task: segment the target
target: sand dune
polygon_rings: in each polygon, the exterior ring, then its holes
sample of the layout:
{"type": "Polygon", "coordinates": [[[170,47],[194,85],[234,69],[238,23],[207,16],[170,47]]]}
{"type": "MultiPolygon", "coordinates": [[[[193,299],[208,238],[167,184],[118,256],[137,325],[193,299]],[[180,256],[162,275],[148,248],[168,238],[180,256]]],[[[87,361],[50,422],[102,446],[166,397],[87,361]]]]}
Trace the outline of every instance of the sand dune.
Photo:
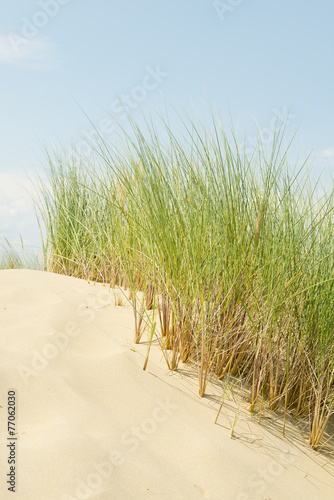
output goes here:
{"type": "Polygon", "coordinates": [[[279,433],[280,419],[270,415],[265,416],[261,426],[240,407],[234,440],[230,435],[237,404],[227,399],[216,426],[214,422],[222,392],[214,385],[210,386],[208,398],[197,397],[197,381],[185,366],[178,373],[169,374],[158,348],[153,347],[147,371],[141,370],[146,352],[145,337],[141,346],[133,345],[133,314],[128,306],[114,306],[114,297],[107,287],[55,274],[24,270],[0,271],[0,333],[1,353],[0,374],[1,418],[0,457],[1,461],[0,498],[22,500],[105,500],[158,499],[179,500],[208,498],[229,500],[264,499],[270,500],[333,499],[334,474],[330,459],[311,450],[303,441],[298,430],[289,422],[287,439],[283,439],[279,433]],[[16,391],[15,495],[10,491],[8,455],[11,441],[7,431],[7,392],[12,389],[16,391]]]}

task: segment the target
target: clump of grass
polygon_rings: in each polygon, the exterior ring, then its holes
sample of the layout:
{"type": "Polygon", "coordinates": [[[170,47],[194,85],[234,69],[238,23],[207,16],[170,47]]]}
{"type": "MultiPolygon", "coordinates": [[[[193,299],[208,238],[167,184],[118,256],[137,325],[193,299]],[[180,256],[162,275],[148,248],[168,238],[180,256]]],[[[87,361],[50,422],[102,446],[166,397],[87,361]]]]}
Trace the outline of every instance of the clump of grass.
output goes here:
{"type": "Polygon", "coordinates": [[[0,246],[0,269],[24,269],[43,270],[44,267],[43,262],[43,257],[40,253],[34,252],[31,248],[27,248],[24,244],[21,237],[21,245],[13,245],[4,237],[3,243],[0,246]]]}
{"type": "Polygon", "coordinates": [[[214,118],[210,127],[185,122],[184,137],[175,135],[166,124],[163,139],[152,124],[145,133],[132,121],[132,134],[124,132],[121,145],[109,144],[102,139],[92,146],[93,160],[67,162],[58,154],[48,155],[49,169],[48,183],[40,185],[39,212],[46,229],[45,248],[49,270],[127,288],[134,311],[135,342],[141,342],[144,322],[148,327],[149,348],[154,337],[158,340],[169,368],[176,371],[180,362],[194,362],[198,368],[199,394],[204,395],[209,377],[214,374],[220,379],[230,376],[238,378],[249,388],[250,411],[264,411],[265,407],[302,417],[307,415],[310,422],[309,443],[315,447],[320,446],[329,418],[333,411],[334,391],[334,327],[333,190],[319,198],[310,182],[306,165],[293,168],[288,164],[288,149],[283,148],[284,126],[277,130],[270,151],[264,151],[260,144],[252,158],[247,158],[234,133],[230,136],[225,132],[219,120],[214,118]]]}

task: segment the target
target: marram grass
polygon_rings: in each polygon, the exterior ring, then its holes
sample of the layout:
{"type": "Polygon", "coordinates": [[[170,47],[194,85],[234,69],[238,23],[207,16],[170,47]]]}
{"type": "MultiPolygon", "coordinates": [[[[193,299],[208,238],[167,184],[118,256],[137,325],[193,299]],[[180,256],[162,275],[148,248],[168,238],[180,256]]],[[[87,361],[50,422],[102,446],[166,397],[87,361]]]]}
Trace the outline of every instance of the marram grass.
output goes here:
{"type": "Polygon", "coordinates": [[[24,245],[22,238],[21,239],[21,245],[14,245],[10,244],[4,236],[3,242],[0,242],[0,270],[11,269],[24,269],[43,270],[43,256],[41,253],[37,253],[32,247],[28,247],[24,245]]]}
{"type": "Polygon", "coordinates": [[[326,426],[334,408],[334,317],[333,190],[319,198],[309,180],[306,166],[292,170],[283,147],[284,127],[277,131],[270,151],[264,151],[260,144],[252,158],[247,158],[234,135],[230,139],[215,118],[210,127],[184,123],[184,137],[177,136],[166,126],[163,140],[152,125],[144,134],[134,122],[132,135],[125,134],[119,147],[101,140],[92,146],[93,155],[89,160],[67,159],[55,153],[48,155],[48,181],[39,185],[38,209],[46,230],[45,248],[49,270],[129,288],[135,319],[135,341],[140,342],[144,329],[158,341],[170,370],[177,370],[180,362],[194,362],[198,368],[199,394],[204,396],[208,379],[214,373],[220,380],[230,376],[238,377],[249,389],[250,411],[262,411],[264,407],[309,419],[309,443],[316,448],[324,441],[326,426]]]}

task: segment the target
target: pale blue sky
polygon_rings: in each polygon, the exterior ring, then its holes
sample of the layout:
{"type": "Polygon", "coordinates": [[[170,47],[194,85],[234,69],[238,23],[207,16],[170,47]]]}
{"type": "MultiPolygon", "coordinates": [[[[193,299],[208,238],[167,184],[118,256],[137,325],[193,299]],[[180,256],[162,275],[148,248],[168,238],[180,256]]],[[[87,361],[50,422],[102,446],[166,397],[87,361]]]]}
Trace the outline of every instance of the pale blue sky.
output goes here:
{"type": "Polygon", "coordinates": [[[288,126],[292,133],[302,121],[297,143],[305,149],[326,150],[317,164],[319,169],[326,163],[330,169],[334,164],[333,34],[334,4],[332,0],[269,1],[265,0],[128,0],[18,0],[11,2],[1,0],[0,41],[0,233],[15,242],[20,232],[28,244],[38,243],[38,232],[31,205],[24,192],[14,186],[13,179],[22,179],[23,170],[30,171],[37,168],[42,145],[58,142],[80,148],[80,136],[88,134],[91,128],[77,103],[84,109],[100,129],[108,128],[107,113],[111,113],[115,119],[122,120],[122,114],[115,102],[115,93],[128,103],[130,112],[135,118],[139,113],[138,104],[145,113],[162,106],[164,98],[191,113],[192,106],[201,111],[205,95],[229,123],[228,114],[243,127],[246,123],[251,138],[255,132],[252,116],[256,118],[260,128],[269,134],[276,112],[285,112],[291,103],[291,119],[288,126]]]}

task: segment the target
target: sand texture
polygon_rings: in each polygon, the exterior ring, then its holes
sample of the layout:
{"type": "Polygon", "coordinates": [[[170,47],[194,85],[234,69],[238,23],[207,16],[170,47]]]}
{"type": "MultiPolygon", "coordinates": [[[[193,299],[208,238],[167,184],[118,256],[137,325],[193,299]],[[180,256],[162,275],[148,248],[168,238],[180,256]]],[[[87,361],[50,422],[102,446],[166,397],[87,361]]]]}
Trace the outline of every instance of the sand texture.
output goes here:
{"type": "Polygon", "coordinates": [[[216,426],[214,423],[223,390],[218,384],[210,383],[207,397],[199,399],[197,381],[190,368],[182,366],[177,373],[169,373],[159,348],[154,344],[146,372],[142,370],[147,348],[147,334],[143,336],[141,345],[133,345],[134,317],[130,306],[115,306],[114,293],[105,286],[55,274],[24,270],[0,270],[0,337],[1,353],[0,376],[0,464],[0,499],[31,500],[139,500],[143,499],[192,500],[200,499],[229,500],[265,499],[269,500],[334,499],[333,466],[328,456],[315,452],[305,444],[298,429],[289,421],[285,440],[281,435],[281,419],[273,415],[264,415],[261,425],[240,405],[233,439],[230,431],[239,405],[231,397],[226,400],[216,426]],[[9,491],[7,482],[9,443],[7,428],[8,409],[7,394],[12,389],[16,391],[15,494],[9,491]]]}

